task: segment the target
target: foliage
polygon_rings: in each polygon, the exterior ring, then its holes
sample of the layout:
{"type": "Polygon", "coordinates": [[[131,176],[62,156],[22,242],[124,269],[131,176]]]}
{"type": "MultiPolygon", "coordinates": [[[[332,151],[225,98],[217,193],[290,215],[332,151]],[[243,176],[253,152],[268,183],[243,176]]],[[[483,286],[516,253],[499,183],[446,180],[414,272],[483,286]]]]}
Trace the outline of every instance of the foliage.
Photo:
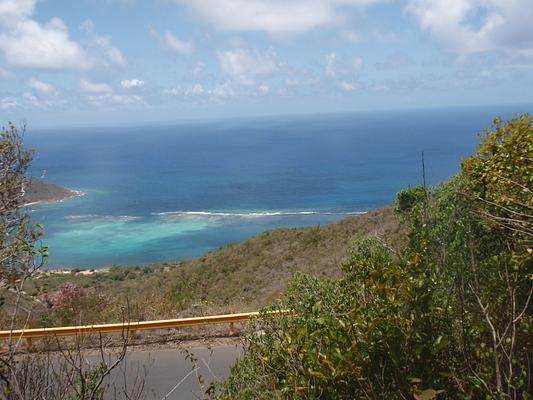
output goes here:
{"type": "Polygon", "coordinates": [[[87,399],[96,400],[104,400],[105,388],[99,384],[101,376],[106,373],[108,368],[105,363],[101,363],[88,369],[85,373],[80,376],[77,376],[75,382],[78,389],[72,395],[69,400],[83,400],[87,399]]]}
{"type": "Polygon", "coordinates": [[[495,119],[492,130],[488,129],[483,133],[484,139],[475,154],[463,162],[463,173],[470,178],[469,193],[475,201],[478,212],[502,229],[527,242],[529,246],[533,246],[531,239],[533,234],[533,119],[530,115],[525,114],[505,122],[499,118],[495,119]]]}
{"type": "Polygon", "coordinates": [[[427,192],[424,188],[419,186],[419,187],[412,188],[401,190],[397,195],[396,207],[396,211],[400,213],[406,213],[410,211],[418,204],[427,196],[427,192]]]}
{"type": "Polygon", "coordinates": [[[432,277],[427,273],[423,259],[415,258],[403,261],[394,260],[384,246],[374,239],[364,239],[355,245],[348,263],[343,266],[348,276],[338,281],[327,281],[305,276],[296,276],[279,308],[290,307],[297,315],[287,318],[267,317],[267,323],[257,325],[260,333],[251,333],[248,339],[247,356],[234,367],[231,377],[225,385],[223,398],[314,398],[337,399],[366,398],[402,398],[429,388],[441,390],[450,386],[449,345],[446,341],[446,318],[443,312],[436,312],[440,302],[432,277]]]}
{"type": "Polygon", "coordinates": [[[324,280],[300,274],[293,279],[284,298],[274,309],[291,309],[295,313],[287,318],[265,313],[265,322],[257,322],[247,337],[245,356],[235,365],[228,380],[213,390],[213,396],[224,399],[286,398],[295,399],[409,398],[528,399],[532,390],[532,282],[533,257],[523,244],[532,238],[523,229],[519,232],[494,228],[493,214],[502,216],[519,209],[527,222],[532,215],[525,194],[531,188],[532,170],[527,161],[533,158],[530,136],[531,118],[523,116],[504,124],[497,120],[495,131],[487,134],[476,155],[465,162],[459,175],[436,187],[407,189],[399,193],[396,209],[409,230],[407,246],[401,251],[394,251],[374,237],[357,240],[348,260],[343,266],[345,276],[337,280],[324,280]],[[503,172],[511,180],[527,186],[525,191],[495,182],[488,185],[482,183],[490,176],[502,176],[503,172]],[[495,205],[479,200],[479,189],[484,187],[486,197],[495,205]],[[497,150],[487,153],[488,143],[497,143],[497,150]],[[481,211],[480,204],[491,209],[490,213],[481,211]],[[523,147],[514,151],[518,142],[523,147]]]}
{"type": "Polygon", "coordinates": [[[39,245],[38,239],[44,234],[42,226],[32,226],[29,222],[27,213],[23,206],[24,187],[27,183],[26,172],[32,159],[32,152],[23,147],[23,131],[10,124],[7,128],[0,129],[0,233],[0,290],[5,290],[13,287],[18,279],[39,268],[43,263],[46,256],[46,248],[39,245]]]}
{"type": "Polygon", "coordinates": [[[67,325],[75,321],[82,321],[85,323],[97,323],[101,313],[106,309],[110,302],[107,296],[96,293],[96,289],[92,288],[84,288],[74,283],[69,282],[64,284],[54,291],[49,293],[47,292],[41,296],[41,299],[54,314],[55,318],[54,325],[60,326],[67,325]]]}

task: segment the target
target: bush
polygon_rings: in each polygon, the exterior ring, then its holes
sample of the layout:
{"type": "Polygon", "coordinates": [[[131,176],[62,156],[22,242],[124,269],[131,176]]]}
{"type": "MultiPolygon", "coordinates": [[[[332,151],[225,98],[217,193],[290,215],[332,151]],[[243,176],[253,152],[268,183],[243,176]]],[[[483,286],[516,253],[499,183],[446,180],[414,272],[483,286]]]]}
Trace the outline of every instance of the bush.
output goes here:
{"type": "Polygon", "coordinates": [[[105,296],[97,294],[95,288],[85,288],[70,282],[64,284],[53,292],[45,294],[41,296],[42,300],[54,314],[46,316],[49,322],[59,325],[66,325],[80,322],[87,323],[95,323],[101,312],[107,308],[110,302],[105,296]]]}
{"type": "Polygon", "coordinates": [[[426,199],[427,194],[425,188],[418,186],[420,187],[411,188],[402,190],[397,194],[396,210],[401,213],[407,213],[411,211],[414,207],[422,201],[426,199]]]}
{"type": "Polygon", "coordinates": [[[476,155],[464,163],[460,174],[435,188],[417,188],[400,191],[396,208],[409,228],[409,242],[404,250],[393,251],[374,238],[358,239],[344,268],[345,276],[338,280],[324,280],[302,275],[295,276],[283,300],[270,310],[291,309],[295,315],[283,317],[265,313],[263,321],[257,321],[247,338],[245,356],[234,366],[228,381],[212,389],[213,397],[251,399],[283,398],[298,399],[407,398],[528,399],[532,390],[531,373],[533,319],[531,309],[533,257],[525,245],[532,240],[526,229],[516,230],[532,217],[531,197],[526,196],[533,188],[531,118],[523,116],[504,124],[497,119],[495,132],[488,132],[476,155]],[[519,224],[501,229],[501,220],[492,217],[507,218],[514,212],[522,213],[519,224]],[[501,175],[525,187],[520,190],[497,181],[501,175]],[[498,177],[492,184],[486,184],[487,177],[498,177]],[[520,143],[522,147],[519,151],[513,147],[520,143]]]}
{"type": "Polygon", "coordinates": [[[475,155],[464,161],[462,170],[464,175],[469,177],[470,184],[468,193],[475,203],[476,209],[481,216],[504,231],[520,239],[528,245],[533,246],[533,182],[533,118],[526,114],[505,122],[498,118],[494,121],[492,130],[487,129],[482,135],[483,139],[475,155]]]}

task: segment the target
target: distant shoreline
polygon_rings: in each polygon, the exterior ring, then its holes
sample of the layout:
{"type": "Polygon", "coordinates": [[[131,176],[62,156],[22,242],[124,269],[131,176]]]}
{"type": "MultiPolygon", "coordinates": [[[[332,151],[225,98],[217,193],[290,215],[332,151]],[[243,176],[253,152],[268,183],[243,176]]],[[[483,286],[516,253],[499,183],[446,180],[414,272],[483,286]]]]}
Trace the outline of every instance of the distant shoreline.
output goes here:
{"type": "Polygon", "coordinates": [[[55,184],[35,179],[29,179],[28,183],[23,190],[23,207],[25,207],[44,204],[59,203],[72,198],[83,196],[86,194],[80,191],[68,189],[55,184]]]}
{"type": "Polygon", "coordinates": [[[64,201],[77,197],[81,197],[86,195],[87,194],[81,191],[71,190],[69,195],[52,199],[40,200],[33,201],[31,202],[25,203],[21,206],[26,207],[36,205],[50,204],[57,203],[61,203],[64,201]]]}

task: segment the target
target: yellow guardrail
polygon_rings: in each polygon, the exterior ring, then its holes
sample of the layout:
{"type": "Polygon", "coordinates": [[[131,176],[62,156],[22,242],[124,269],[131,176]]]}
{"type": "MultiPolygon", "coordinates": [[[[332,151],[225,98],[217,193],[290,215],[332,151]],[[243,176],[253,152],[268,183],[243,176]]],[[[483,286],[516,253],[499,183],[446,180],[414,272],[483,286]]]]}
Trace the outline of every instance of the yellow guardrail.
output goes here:
{"type": "MultiPolygon", "coordinates": [[[[149,321],[130,322],[107,324],[44,328],[22,329],[0,331],[0,339],[28,339],[29,345],[32,338],[83,335],[88,334],[111,333],[125,332],[143,330],[152,330],[173,328],[214,324],[221,324],[230,323],[230,331],[233,326],[232,324],[238,322],[246,322],[251,318],[259,316],[259,312],[250,312],[245,313],[211,316],[149,321]]],[[[287,312],[280,312],[281,315],[287,312]]]]}

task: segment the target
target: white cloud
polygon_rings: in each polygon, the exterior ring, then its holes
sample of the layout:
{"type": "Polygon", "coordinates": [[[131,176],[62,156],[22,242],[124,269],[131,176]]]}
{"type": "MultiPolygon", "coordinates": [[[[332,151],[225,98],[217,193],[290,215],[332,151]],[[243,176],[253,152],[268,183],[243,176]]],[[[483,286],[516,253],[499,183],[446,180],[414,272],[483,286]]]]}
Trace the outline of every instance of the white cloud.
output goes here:
{"type": "Polygon", "coordinates": [[[164,89],[162,93],[166,95],[173,96],[182,96],[186,97],[191,96],[201,96],[209,93],[209,91],[205,89],[203,85],[197,83],[193,85],[184,88],[179,86],[171,88],[164,89]]]}
{"type": "Polygon", "coordinates": [[[336,78],[350,76],[354,74],[354,71],[359,71],[362,67],[364,62],[363,58],[359,56],[355,57],[350,61],[346,62],[347,61],[338,58],[336,52],[331,52],[325,56],[325,62],[324,73],[327,78],[336,78]]]}
{"type": "Polygon", "coordinates": [[[0,0],[0,49],[4,54],[7,64],[11,66],[53,70],[66,69],[82,69],[90,67],[85,53],[76,42],[70,39],[68,31],[62,20],[56,17],[52,18],[47,24],[43,25],[32,19],[35,10],[36,0],[0,0]]]}
{"type": "Polygon", "coordinates": [[[491,77],[492,75],[492,71],[489,69],[485,68],[481,70],[479,74],[482,77],[491,77]]]}
{"type": "Polygon", "coordinates": [[[104,83],[94,83],[86,79],[81,79],[80,82],[80,87],[82,91],[89,93],[112,93],[113,89],[108,84],[104,83]]]}
{"type": "Polygon", "coordinates": [[[176,0],[177,2],[186,6],[196,15],[223,30],[236,31],[262,31],[271,34],[292,34],[304,32],[312,29],[339,23],[344,19],[342,9],[348,6],[361,8],[378,2],[381,0],[201,0],[176,0]]]}
{"type": "Polygon", "coordinates": [[[41,97],[29,92],[25,92],[22,97],[25,103],[24,105],[27,106],[45,110],[58,107],[67,103],[67,101],[63,99],[51,98],[48,96],[41,97]]]}
{"type": "Polygon", "coordinates": [[[92,20],[88,19],[82,23],[81,28],[89,37],[90,41],[89,45],[95,53],[92,57],[96,57],[95,64],[101,63],[103,66],[108,68],[114,66],[125,67],[128,63],[122,52],[116,47],[111,44],[111,37],[98,35],[94,30],[94,24],[92,20]]]}
{"type": "Polygon", "coordinates": [[[325,56],[325,65],[324,74],[327,80],[319,80],[318,82],[314,82],[313,85],[321,86],[325,84],[333,88],[340,89],[346,92],[350,92],[359,89],[359,85],[350,82],[356,74],[362,67],[364,61],[362,57],[356,56],[350,61],[344,60],[336,55],[335,51],[330,53],[325,56]]]}
{"type": "Polygon", "coordinates": [[[126,88],[127,89],[133,88],[140,87],[144,86],[145,82],[142,80],[134,79],[130,79],[132,80],[123,80],[120,82],[122,87],[126,88]]]}
{"type": "Polygon", "coordinates": [[[178,96],[181,92],[181,91],[179,87],[175,87],[173,88],[166,88],[162,90],[162,94],[170,96],[178,96]]]}
{"type": "Polygon", "coordinates": [[[254,97],[260,95],[267,95],[270,91],[269,86],[264,84],[259,85],[247,84],[242,85],[242,82],[229,80],[225,82],[216,84],[213,89],[205,91],[211,100],[221,100],[234,97],[254,97]]]}
{"type": "Polygon", "coordinates": [[[264,85],[259,85],[258,88],[257,88],[260,94],[268,94],[270,91],[270,89],[268,85],[266,85],[262,84],[264,85]]]}
{"type": "Polygon", "coordinates": [[[336,76],[336,70],[335,72],[336,64],[336,53],[334,52],[330,52],[326,57],[325,68],[325,72],[326,76],[331,78],[336,76]]]}
{"type": "Polygon", "coordinates": [[[352,66],[355,70],[359,70],[362,68],[363,64],[363,58],[358,56],[359,57],[354,57],[351,64],[352,66]]]}
{"type": "Polygon", "coordinates": [[[227,81],[225,82],[216,84],[214,88],[210,91],[210,94],[215,98],[224,98],[233,97],[237,96],[237,91],[235,90],[235,86],[233,82],[231,81],[227,81]]]}
{"type": "Polygon", "coordinates": [[[0,99],[0,109],[2,110],[6,110],[14,108],[19,106],[17,105],[19,105],[16,98],[11,96],[7,96],[0,99]]]}
{"type": "Polygon", "coordinates": [[[30,15],[34,12],[35,4],[35,0],[2,0],[0,3],[0,15],[10,19],[14,19],[18,18],[21,14],[26,15],[30,15]]]}
{"type": "Polygon", "coordinates": [[[167,31],[164,36],[164,41],[169,48],[175,52],[181,55],[187,55],[193,52],[194,48],[192,41],[183,41],[178,39],[171,33],[167,31]]]}
{"type": "Polygon", "coordinates": [[[45,94],[49,94],[55,92],[55,89],[53,85],[40,81],[34,78],[32,78],[27,82],[27,86],[37,91],[38,92],[45,94]]]}
{"type": "Polygon", "coordinates": [[[104,93],[106,94],[88,96],[86,99],[92,106],[96,107],[103,108],[115,105],[125,106],[138,104],[142,105],[146,105],[145,101],[141,96],[137,95],[129,95],[110,93],[104,93]]]}
{"type": "Polygon", "coordinates": [[[192,89],[192,91],[191,91],[193,95],[200,95],[204,93],[204,90],[202,85],[200,84],[195,84],[192,89]]]}
{"type": "Polygon", "coordinates": [[[344,91],[349,92],[355,91],[357,88],[357,86],[351,83],[345,81],[341,81],[339,84],[340,88],[344,91]]]}
{"type": "Polygon", "coordinates": [[[257,50],[252,51],[240,48],[235,50],[223,51],[216,52],[218,57],[222,71],[227,74],[237,78],[242,81],[250,81],[251,77],[262,75],[270,75],[280,71],[283,68],[283,64],[279,62],[276,53],[271,49],[263,53],[257,50]]]}
{"type": "Polygon", "coordinates": [[[193,76],[193,77],[197,78],[201,77],[203,73],[205,68],[205,64],[201,62],[197,64],[196,65],[192,70],[191,73],[193,76]]]}
{"type": "Polygon", "coordinates": [[[206,100],[218,102],[227,99],[237,97],[247,97],[270,94],[270,87],[265,84],[254,85],[254,84],[243,83],[239,81],[229,79],[221,82],[215,82],[212,86],[208,87],[197,83],[192,85],[188,85],[184,87],[180,86],[165,89],[161,92],[165,95],[180,98],[187,101],[198,100],[202,101],[206,100]]]}
{"type": "Polygon", "coordinates": [[[343,31],[341,35],[342,39],[343,39],[348,42],[355,43],[357,43],[361,41],[361,36],[357,32],[351,31],[343,31]]]}
{"type": "Polygon", "coordinates": [[[295,87],[299,85],[299,81],[295,79],[286,79],[284,82],[285,85],[289,87],[295,87]]]}
{"type": "Polygon", "coordinates": [[[462,55],[493,50],[502,50],[519,51],[533,48],[533,8],[530,0],[409,0],[405,10],[416,17],[421,27],[428,30],[449,50],[462,55]]]}

